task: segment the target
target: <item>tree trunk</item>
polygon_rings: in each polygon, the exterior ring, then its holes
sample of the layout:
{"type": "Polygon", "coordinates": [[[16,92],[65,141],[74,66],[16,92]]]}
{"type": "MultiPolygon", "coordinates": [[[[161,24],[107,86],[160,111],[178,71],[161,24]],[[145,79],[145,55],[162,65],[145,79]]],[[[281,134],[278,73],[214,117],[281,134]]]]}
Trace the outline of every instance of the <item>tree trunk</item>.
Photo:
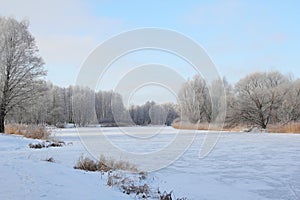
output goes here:
{"type": "Polygon", "coordinates": [[[4,133],[5,132],[4,125],[5,116],[3,112],[1,112],[0,115],[0,133],[4,133]]]}

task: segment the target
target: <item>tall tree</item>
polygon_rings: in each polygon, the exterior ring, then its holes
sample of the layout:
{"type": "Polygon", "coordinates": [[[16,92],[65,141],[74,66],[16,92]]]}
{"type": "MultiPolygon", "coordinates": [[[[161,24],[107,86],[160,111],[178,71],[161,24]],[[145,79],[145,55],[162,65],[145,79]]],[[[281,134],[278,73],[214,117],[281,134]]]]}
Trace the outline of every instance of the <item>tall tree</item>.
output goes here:
{"type": "Polygon", "coordinates": [[[278,121],[280,121],[282,125],[284,125],[290,122],[299,120],[300,118],[300,79],[297,80],[292,82],[289,86],[287,92],[279,109],[277,115],[278,121]]]}
{"type": "Polygon", "coordinates": [[[285,76],[278,72],[272,72],[268,73],[256,73],[249,75],[238,82],[235,87],[237,101],[235,109],[236,109],[236,116],[243,122],[249,123],[253,125],[256,125],[264,129],[268,127],[266,126],[275,119],[276,113],[282,104],[285,96],[288,91],[288,87],[290,84],[289,78],[285,76]]]}
{"type": "Polygon", "coordinates": [[[34,37],[30,33],[28,29],[29,24],[28,21],[18,21],[12,18],[6,18],[0,17],[0,132],[4,132],[4,124],[6,115],[13,109],[19,106],[20,107],[34,98],[41,92],[39,85],[39,78],[45,76],[46,72],[43,67],[43,60],[38,54],[38,49],[36,45],[34,37]]]}
{"type": "Polygon", "coordinates": [[[73,91],[72,102],[73,112],[72,110],[74,122],[79,126],[85,126],[89,124],[94,123],[96,120],[95,105],[95,95],[94,91],[93,91],[88,88],[86,88],[77,86],[73,88],[73,91]]]}
{"type": "Polygon", "coordinates": [[[211,122],[212,118],[212,110],[211,105],[212,107],[208,86],[203,78],[198,75],[196,75],[193,79],[188,81],[184,84],[179,92],[179,102],[182,115],[183,114],[182,118],[187,119],[192,123],[196,123],[201,121],[210,122],[211,122]]]}

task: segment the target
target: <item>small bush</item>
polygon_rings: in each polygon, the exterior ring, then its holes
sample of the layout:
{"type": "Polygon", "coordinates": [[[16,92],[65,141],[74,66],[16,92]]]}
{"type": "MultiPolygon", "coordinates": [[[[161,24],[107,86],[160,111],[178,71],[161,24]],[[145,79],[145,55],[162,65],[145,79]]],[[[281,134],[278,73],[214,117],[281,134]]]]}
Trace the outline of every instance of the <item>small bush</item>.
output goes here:
{"type": "Polygon", "coordinates": [[[29,125],[13,124],[9,124],[5,126],[5,132],[6,134],[10,134],[21,135],[28,138],[37,139],[48,139],[50,135],[50,132],[46,130],[47,129],[43,126],[39,125],[29,125]]]}
{"type": "Polygon", "coordinates": [[[45,143],[38,143],[34,144],[30,143],[29,146],[29,148],[38,149],[45,148],[45,146],[46,148],[45,143]]]}
{"type": "Polygon", "coordinates": [[[120,170],[132,172],[138,172],[138,170],[135,165],[132,164],[126,161],[117,161],[113,159],[108,159],[101,155],[99,160],[97,161],[95,161],[87,157],[85,157],[85,158],[81,156],[74,167],[75,169],[79,169],[87,171],[96,171],[107,172],[113,170],[120,170]]]}
{"type": "Polygon", "coordinates": [[[150,191],[151,193],[149,186],[146,184],[140,185],[136,185],[134,183],[127,185],[125,184],[121,185],[121,189],[124,191],[122,192],[128,195],[133,194],[141,197],[142,198],[146,198],[150,197],[150,191]]]}
{"type": "Polygon", "coordinates": [[[139,198],[145,199],[153,196],[153,192],[145,181],[141,181],[140,174],[133,174],[129,177],[126,176],[126,174],[119,172],[113,172],[115,173],[110,173],[108,174],[107,185],[111,187],[115,186],[120,189],[123,193],[129,195],[133,195],[139,198]]]}
{"type": "Polygon", "coordinates": [[[65,145],[65,143],[60,141],[56,142],[51,142],[46,146],[47,148],[50,147],[61,147],[65,145]]]}
{"type": "Polygon", "coordinates": [[[170,193],[164,192],[163,194],[159,195],[159,200],[172,200],[172,190],[170,193]]]}
{"type": "Polygon", "coordinates": [[[45,142],[35,143],[31,143],[27,146],[29,146],[29,148],[38,149],[44,148],[55,147],[61,147],[65,145],[65,143],[61,141],[47,141],[45,142]]]}
{"type": "Polygon", "coordinates": [[[125,161],[121,160],[117,161],[111,158],[109,159],[105,158],[105,156],[101,155],[99,159],[98,164],[103,165],[106,167],[108,167],[112,170],[122,170],[132,172],[137,172],[139,171],[136,166],[127,161],[125,161]]]}
{"type": "Polygon", "coordinates": [[[105,162],[101,162],[100,159],[97,163],[97,169],[98,171],[107,172],[112,170],[112,168],[110,168],[105,162]]]}
{"type": "Polygon", "coordinates": [[[74,169],[78,169],[88,171],[98,171],[97,162],[96,162],[93,160],[89,158],[85,157],[86,158],[80,157],[77,162],[75,166],[74,165],[74,169]]]}
{"type": "MultiPolygon", "coordinates": [[[[171,197],[175,195],[172,195],[173,191],[172,191],[169,193],[166,192],[166,191],[162,194],[161,195],[160,191],[158,191],[159,195],[159,200],[172,200],[173,198],[171,197]]],[[[174,199],[179,200],[187,200],[187,198],[185,197],[179,198],[175,198],[174,196],[174,199]]]]}

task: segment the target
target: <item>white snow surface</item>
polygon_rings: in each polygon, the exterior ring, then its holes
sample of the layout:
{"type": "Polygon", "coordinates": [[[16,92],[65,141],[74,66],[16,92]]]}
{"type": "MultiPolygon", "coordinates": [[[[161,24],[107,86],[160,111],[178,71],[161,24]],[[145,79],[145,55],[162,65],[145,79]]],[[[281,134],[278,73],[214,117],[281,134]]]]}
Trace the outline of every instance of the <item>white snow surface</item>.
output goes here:
{"type": "MultiPolygon", "coordinates": [[[[197,136],[193,143],[181,157],[170,165],[154,172],[150,172],[148,176],[148,183],[152,189],[158,188],[162,191],[173,191],[173,196],[197,200],[258,200],[262,199],[287,200],[300,200],[300,134],[239,133],[222,133],[217,144],[209,155],[202,159],[199,158],[199,151],[207,133],[203,132],[197,132],[197,136]]],[[[76,162],[81,155],[92,157],[82,143],[76,129],[56,129],[53,133],[57,139],[63,140],[67,145],[60,148],[30,149],[27,144],[39,141],[18,136],[0,134],[0,151],[1,155],[0,166],[0,200],[16,199],[24,200],[50,199],[83,199],[118,200],[137,199],[137,197],[124,194],[119,189],[106,186],[106,176],[96,172],[87,172],[73,169],[76,162]],[[55,163],[42,161],[50,157],[54,157],[55,163]]],[[[131,151],[144,152],[148,153],[164,147],[177,131],[170,127],[164,127],[161,133],[153,136],[159,139],[150,141],[154,144],[140,145],[136,143],[129,144],[128,136],[117,128],[101,128],[108,137],[122,148],[131,151]]],[[[133,134],[148,134],[157,129],[154,127],[134,127],[127,130],[133,129],[133,134]]],[[[96,133],[98,128],[81,128],[80,130],[92,135],[96,133]]],[[[190,131],[186,131],[187,137],[190,131]]],[[[136,165],[140,163],[134,161],[136,165]]]]}

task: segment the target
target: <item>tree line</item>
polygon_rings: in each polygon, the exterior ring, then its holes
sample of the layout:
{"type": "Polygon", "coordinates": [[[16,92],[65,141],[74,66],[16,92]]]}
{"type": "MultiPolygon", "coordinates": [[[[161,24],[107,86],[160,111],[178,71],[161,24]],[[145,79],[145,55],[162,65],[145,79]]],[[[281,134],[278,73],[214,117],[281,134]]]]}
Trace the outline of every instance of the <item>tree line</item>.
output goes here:
{"type": "Polygon", "coordinates": [[[14,108],[8,115],[6,120],[11,123],[30,124],[45,124],[58,126],[62,126],[67,123],[73,123],[79,126],[85,126],[93,124],[101,124],[109,126],[122,125],[150,125],[148,124],[159,125],[164,124],[171,125],[172,121],[179,116],[178,115],[173,104],[158,104],[154,102],[147,102],[143,105],[139,106],[132,105],[129,109],[125,108],[121,95],[112,91],[101,91],[95,92],[89,88],[76,86],[70,86],[66,88],[56,86],[51,83],[42,83],[43,93],[31,100],[28,104],[14,108]],[[125,114],[129,112],[129,116],[125,114]]]}
{"type": "Polygon", "coordinates": [[[205,122],[210,123],[218,116],[214,116],[212,112],[212,106],[213,104],[217,115],[223,112],[226,112],[225,123],[226,126],[233,127],[239,125],[250,125],[266,129],[269,124],[279,124],[284,125],[291,122],[297,122],[300,118],[300,79],[294,79],[291,77],[276,71],[274,72],[261,72],[248,75],[240,80],[236,84],[231,85],[224,79],[215,81],[208,85],[205,80],[199,76],[195,76],[192,80],[187,81],[183,86],[179,94],[179,102],[182,114],[182,120],[187,120],[192,123],[201,123],[205,122]],[[218,101],[223,100],[218,93],[216,89],[224,90],[226,104],[225,108],[218,107],[218,101]],[[210,94],[211,88],[214,88],[214,94],[210,94]]]}

